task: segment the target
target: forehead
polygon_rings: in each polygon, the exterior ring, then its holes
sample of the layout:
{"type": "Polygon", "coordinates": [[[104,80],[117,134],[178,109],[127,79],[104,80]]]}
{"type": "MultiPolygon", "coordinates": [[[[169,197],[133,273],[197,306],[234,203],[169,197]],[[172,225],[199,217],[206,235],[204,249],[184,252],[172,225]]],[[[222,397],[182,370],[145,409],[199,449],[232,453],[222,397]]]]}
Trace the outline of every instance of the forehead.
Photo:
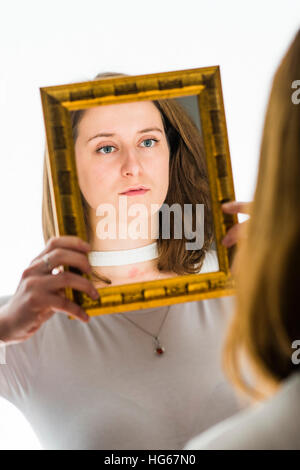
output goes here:
{"type": "Polygon", "coordinates": [[[87,109],[79,123],[80,131],[84,133],[106,131],[117,132],[128,129],[133,130],[138,130],[143,127],[149,127],[156,124],[162,126],[162,120],[160,112],[154,104],[150,101],[139,101],[141,102],[124,103],[111,105],[99,106],[87,109]]]}

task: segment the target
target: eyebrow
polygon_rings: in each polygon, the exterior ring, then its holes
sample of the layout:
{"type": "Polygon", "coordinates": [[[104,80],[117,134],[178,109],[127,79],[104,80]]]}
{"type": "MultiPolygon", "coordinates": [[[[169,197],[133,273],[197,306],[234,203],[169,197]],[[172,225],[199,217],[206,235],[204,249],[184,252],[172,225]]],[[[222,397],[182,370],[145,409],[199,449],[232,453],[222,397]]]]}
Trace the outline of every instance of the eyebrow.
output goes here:
{"type": "MultiPolygon", "coordinates": [[[[94,136],[88,139],[87,142],[87,143],[94,139],[98,137],[111,137],[116,135],[113,133],[99,133],[94,136]]],[[[161,129],[157,127],[152,127],[154,128],[148,128],[141,130],[137,132],[139,134],[152,131],[158,131],[162,133],[163,134],[162,130],[161,129]]]]}

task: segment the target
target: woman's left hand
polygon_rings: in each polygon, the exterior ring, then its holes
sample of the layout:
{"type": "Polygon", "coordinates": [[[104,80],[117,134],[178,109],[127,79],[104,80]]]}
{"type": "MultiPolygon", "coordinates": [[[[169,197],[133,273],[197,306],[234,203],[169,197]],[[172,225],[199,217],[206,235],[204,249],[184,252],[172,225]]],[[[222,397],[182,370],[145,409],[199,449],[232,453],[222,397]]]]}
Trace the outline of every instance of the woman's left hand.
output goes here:
{"type": "MultiPolygon", "coordinates": [[[[235,244],[242,238],[243,224],[247,224],[248,220],[244,221],[245,222],[235,224],[231,227],[222,241],[222,244],[228,248],[235,244]]],[[[253,203],[251,202],[246,202],[233,201],[226,203],[222,204],[222,210],[226,213],[230,214],[234,214],[241,213],[250,215],[250,210],[253,203]]]]}

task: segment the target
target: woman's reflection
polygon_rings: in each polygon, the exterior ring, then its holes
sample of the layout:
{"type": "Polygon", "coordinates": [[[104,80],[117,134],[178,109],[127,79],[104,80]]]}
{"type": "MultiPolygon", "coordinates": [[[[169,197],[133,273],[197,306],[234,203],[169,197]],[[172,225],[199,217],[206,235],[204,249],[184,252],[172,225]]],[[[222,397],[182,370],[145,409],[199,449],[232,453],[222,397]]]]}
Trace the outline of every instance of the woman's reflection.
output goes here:
{"type": "MultiPolygon", "coordinates": [[[[182,106],[175,100],[141,101],[102,106],[71,112],[77,171],[89,241],[93,249],[90,255],[90,262],[96,260],[93,273],[96,287],[101,287],[153,280],[191,273],[198,273],[201,269],[205,255],[209,249],[217,260],[216,252],[211,249],[213,238],[213,227],[208,183],[202,141],[199,131],[182,106]],[[163,204],[170,206],[175,203],[179,204],[184,215],[184,205],[189,204],[192,209],[193,228],[195,227],[196,205],[203,204],[205,209],[203,232],[203,243],[200,249],[186,250],[186,242],[192,241],[185,237],[184,226],[181,239],[174,238],[174,226],[170,225],[170,239],[162,237],[162,215],[159,210],[163,204]],[[142,205],[144,210],[139,214],[138,220],[144,230],[139,238],[133,236],[128,229],[133,217],[130,213],[130,207],[137,204],[142,205]],[[105,239],[103,219],[105,212],[99,209],[104,203],[113,209],[115,228],[105,239]],[[132,188],[137,188],[141,186],[147,189],[137,192],[125,192],[132,188]],[[109,252],[110,266],[100,255],[109,252]],[[129,213],[124,214],[124,205],[120,205],[121,198],[129,213]]],[[[186,222],[182,216],[182,226],[186,222]]]]}

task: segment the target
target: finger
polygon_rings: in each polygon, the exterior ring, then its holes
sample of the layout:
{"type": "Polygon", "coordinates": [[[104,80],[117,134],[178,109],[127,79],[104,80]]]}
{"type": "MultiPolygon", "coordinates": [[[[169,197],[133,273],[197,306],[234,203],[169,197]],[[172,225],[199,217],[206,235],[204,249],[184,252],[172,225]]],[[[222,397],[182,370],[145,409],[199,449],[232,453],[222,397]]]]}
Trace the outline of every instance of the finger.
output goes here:
{"type": "Polygon", "coordinates": [[[32,265],[35,269],[33,270],[36,272],[44,273],[48,273],[54,268],[58,266],[71,266],[79,269],[87,274],[91,274],[92,268],[89,262],[87,255],[81,252],[73,251],[69,249],[57,248],[47,254],[48,258],[48,264],[50,267],[50,269],[44,261],[42,257],[37,259],[32,265]]]}
{"type": "Polygon", "coordinates": [[[241,227],[242,224],[235,224],[234,226],[230,228],[225,237],[223,238],[222,243],[224,246],[229,247],[237,243],[238,240],[240,239],[241,227]]]}
{"type": "Polygon", "coordinates": [[[35,258],[34,258],[32,262],[35,262],[38,258],[42,258],[43,255],[57,248],[65,248],[86,253],[91,250],[91,245],[80,238],[76,236],[64,235],[65,236],[52,237],[48,240],[46,245],[43,251],[35,258]]]}
{"type": "Polygon", "coordinates": [[[251,209],[252,205],[252,202],[251,202],[250,202],[230,201],[232,202],[225,203],[221,205],[223,211],[227,213],[232,214],[239,213],[250,214],[251,209]]]}
{"type": "Polygon", "coordinates": [[[58,311],[68,315],[70,314],[76,318],[84,322],[88,322],[90,317],[89,317],[83,309],[78,305],[65,297],[51,295],[48,301],[51,308],[58,310],[58,311]]]}
{"type": "Polygon", "coordinates": [[[232,227],[229,230],[225,236],[222,241],[222,244],[227,247],[229,247],[233,245],[239,241],[239,240],[247,238],[247,230],[249,222],[249,220],[236,224],[232,227]]]}
{"type": "Polygon", "coordinates": [[[55,292],[63,288],[70,287],[70,288],[85,292],[88,295],[95,300],[99,298],[99,294],[97,290],[92,283],[92,282],[82,276],[66,271],[67,272],[62,272],[54,276],[50,275],[44,276],[40,284],[47,286],[47,289],[53,292],[55,292]]]}

